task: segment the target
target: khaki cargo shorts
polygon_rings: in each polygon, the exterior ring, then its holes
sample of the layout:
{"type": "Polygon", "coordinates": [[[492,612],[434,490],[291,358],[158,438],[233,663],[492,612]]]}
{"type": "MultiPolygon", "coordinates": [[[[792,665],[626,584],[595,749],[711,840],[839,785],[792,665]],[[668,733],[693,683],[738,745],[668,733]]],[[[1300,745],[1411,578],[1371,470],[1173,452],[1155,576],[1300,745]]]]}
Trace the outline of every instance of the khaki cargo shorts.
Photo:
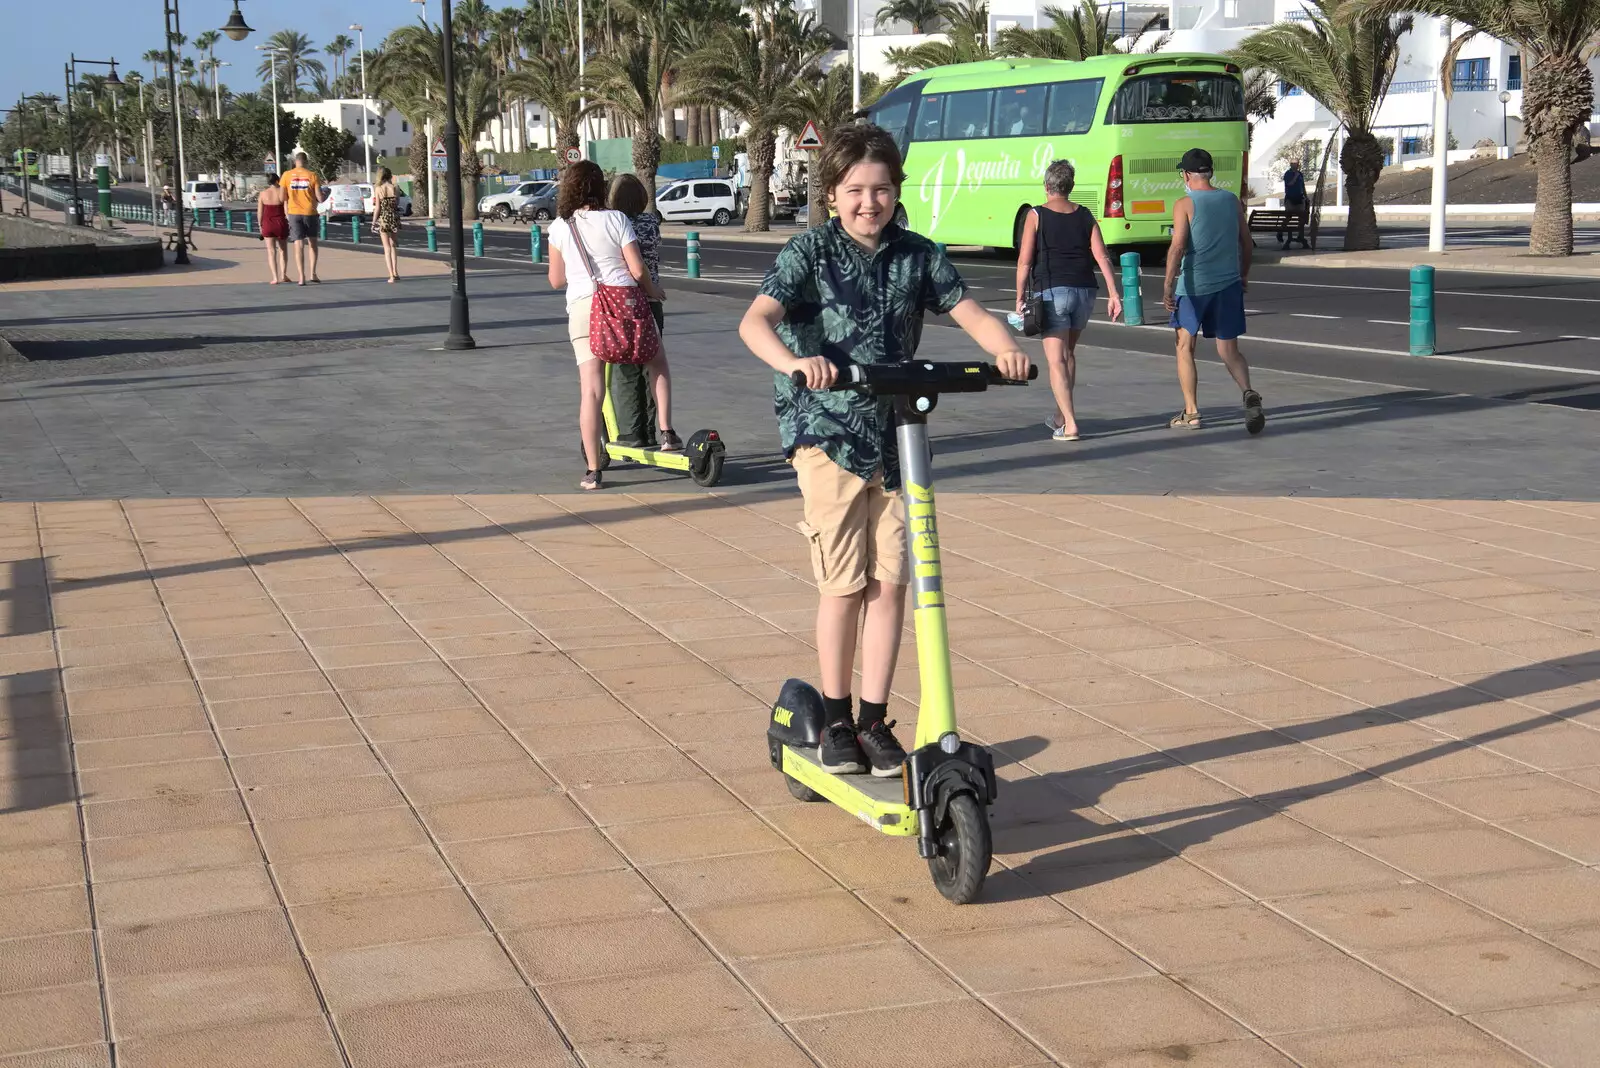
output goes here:
{"type": "Polygon", "coordinates": [[[804,519],[797,528],[808,539],[815,578],[821,594],[841,597],[862,591],[870,579],[901,586],[908,582],[905,505],[902,496],[884,491],[881,471],[868,483],[837,465],[819,448],[804,445],[796,450],[792,461],[804,501],[804,519]]]}

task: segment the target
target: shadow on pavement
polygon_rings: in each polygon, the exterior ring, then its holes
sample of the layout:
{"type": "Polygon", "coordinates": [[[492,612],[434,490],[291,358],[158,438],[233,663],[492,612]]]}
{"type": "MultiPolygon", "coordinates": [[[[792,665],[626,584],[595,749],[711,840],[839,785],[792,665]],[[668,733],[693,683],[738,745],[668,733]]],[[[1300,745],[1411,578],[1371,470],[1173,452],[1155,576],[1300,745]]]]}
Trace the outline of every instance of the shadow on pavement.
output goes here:
{"type": "MultiPolygon", "coordinates": [[[[1055,894],[1111,880],[1171,860],[1190,848],[1308,802],[1379,781],[1381,777],[1481,745],[1513,737],[1600,710],[1599,698],[1412,752],[1320,782],[1146,816],[1126,818],[1105,825],[1074,811],[1097,804],[1116,787],[1162,771],[1285,748],[1383,724],[1421,721],[1427,717],[1600,681],[1599,649],[1489,675],[1472,683],[1362,711],[1204,741],[1062,772],[1049,772],[1004,783],[994,832],[997,852],[1030,852],[1038,854],[1013,869],[1041,894],[1055,894]],[[1142,833],[1132,841],[1122,833],[1130,829],[1142,833]]],[[[998,764],[1025,764],[1051,743],[1035,735],[994,744],[998,764]]]]}

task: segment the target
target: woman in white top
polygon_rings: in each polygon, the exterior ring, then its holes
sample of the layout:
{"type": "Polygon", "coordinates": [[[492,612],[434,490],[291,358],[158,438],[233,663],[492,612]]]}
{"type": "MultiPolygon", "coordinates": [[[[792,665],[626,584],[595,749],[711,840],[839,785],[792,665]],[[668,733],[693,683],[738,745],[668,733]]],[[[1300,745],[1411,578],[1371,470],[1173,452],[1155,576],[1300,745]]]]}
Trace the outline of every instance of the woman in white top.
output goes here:
{"type": "MultiPolygon", "coordinates": [[[[650,300],[665,300],[663,291],[651,278],[629,219],[623,213],[604,209],[607,185],[602,169],[590,160],[568,165],[561,178],[557,202],[557,220],[550,227],[551,260],[548,278],[555,289],[565,287],[569,332],[580,375],[580,428],[588,468],[579,487],[585,490],[600,489],[603,458],[602,398],[604,390],[604,367],[592,354],[589,343],[591,301],[596,287],[572,233],[575,228],[602,284],[623,287],[641,286],[650,300]]],[[[681,451],[682,443],[670,424],[670,379],[664,350],[645,366],[648,384],[656,399],[661,451],[681,451]]]]}

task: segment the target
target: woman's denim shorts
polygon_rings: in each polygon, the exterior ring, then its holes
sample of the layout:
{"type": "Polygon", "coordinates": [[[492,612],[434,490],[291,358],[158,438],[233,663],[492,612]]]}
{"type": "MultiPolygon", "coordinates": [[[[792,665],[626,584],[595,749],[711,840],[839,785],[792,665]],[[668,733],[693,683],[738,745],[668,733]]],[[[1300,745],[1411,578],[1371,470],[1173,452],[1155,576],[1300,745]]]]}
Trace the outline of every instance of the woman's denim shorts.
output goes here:
{"type": "Polygon", "coordinates": [[[1045,290],[1041,293],[1044,316],[1044,334],[1053,334],[1071,330],[1081,331],[1086,328],[1094,309],[1098,292],[1096,287],[1077,287],[1061,286],[1045,290]]]}

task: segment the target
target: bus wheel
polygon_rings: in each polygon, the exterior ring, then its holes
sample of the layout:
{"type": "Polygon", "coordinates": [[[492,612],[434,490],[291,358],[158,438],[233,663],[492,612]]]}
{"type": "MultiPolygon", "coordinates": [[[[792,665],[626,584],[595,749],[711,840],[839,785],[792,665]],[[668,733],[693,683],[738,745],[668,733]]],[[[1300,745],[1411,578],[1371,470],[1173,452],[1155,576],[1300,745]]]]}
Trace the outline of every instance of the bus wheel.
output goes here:
{"type": "Polygon", "coordinates": [[[1028,215],[1031,210],[1031,205],[1024,204],[1020,207],[1014,220],[1012,250],[1016,254],[1020,255],[1023,232],[1028,215]]]}

